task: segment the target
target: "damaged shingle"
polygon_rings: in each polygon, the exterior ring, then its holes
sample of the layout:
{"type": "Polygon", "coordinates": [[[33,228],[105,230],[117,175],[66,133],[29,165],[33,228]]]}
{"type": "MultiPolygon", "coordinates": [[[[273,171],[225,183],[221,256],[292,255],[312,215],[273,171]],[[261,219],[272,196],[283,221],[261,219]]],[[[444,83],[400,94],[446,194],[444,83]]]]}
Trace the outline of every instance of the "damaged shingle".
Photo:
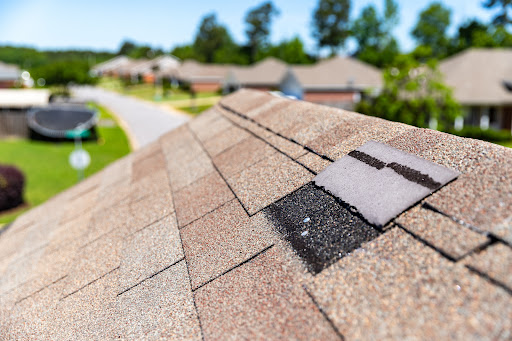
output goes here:
{"type": "Polygon", "coordinates": [[[399,214],[417,202],[457,177],[460,173],[374,141],[369,141],[361,147],[335,162],[314,178],[314,182],[346,203],[356,208],[369,222],[378,226],[383,226],[399,214]]]}
{"type": "Polygon", "coordinates": [[[299,255],[305,262],[309,271],[315,274],[320,272],[325,268],[355,249],[359,248],[361,244],[377,237],[380,232],[344,207],[333,197],[311,183],[310,183],[266,208],[264,212],[274,223],[276,227],[299,255]]]}

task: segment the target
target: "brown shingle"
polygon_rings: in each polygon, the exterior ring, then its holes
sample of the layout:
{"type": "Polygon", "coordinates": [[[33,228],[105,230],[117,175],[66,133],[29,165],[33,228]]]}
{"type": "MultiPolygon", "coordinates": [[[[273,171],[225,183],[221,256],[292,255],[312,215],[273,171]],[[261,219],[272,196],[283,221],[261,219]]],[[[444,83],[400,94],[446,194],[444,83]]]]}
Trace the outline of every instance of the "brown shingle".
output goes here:
{"type": "Polygon", "coordinates": [[[220,154],[213,159],[213,161],[225,179],[237,174],[261,160],[276,153],[278,153],[273,148],[261,140],[251,136],[229,149],[220,154]]]}
{"type": "Polygon", "coordinates": [[[228,336],[234,339],[313,339],[330,340],[338,339],[337,335],[312,302],[296,279],[297,270],[287,263],[277,247],[270,249],[249,262],[239,267],[196,291],[196,302],[199,312],[204,335],[206,339],[221,339],[228,336]]]}
{"type": "Polygon", "coordinates": [[[139,231],[127,238],[124,242],[119,274],[119,292],[122,292],[136,285],[152,275],[183,258],[183,252],[175,216],[171,215],[166,217],[139,231]]]}
{"type": "Polygon", "coordinates": [[[216,210],[182,229],[183,245],[191,277],[192,288],[195,289],[248,259],[270,245],[271,241],[271,235],[268,224],[263,217],[256,217],[249,218],[237,200],[233,199],[216,210]]]}
{"type": "Polygon", "coordinates": [[[112,231],[93,242],[85,246],[77,252],[68,275],[63,281],[64,287],[62,296],[65,297],[74,293],[108,273],[119,267],[121,258],[122,246],[123,242],[121,233],[117,231],[112,231]]]}
{"type": "Polygon", "coordinates": [[[204,143],[204,146],[206,150],[212,158],[223,152],[227,149],[235,145],[250,136],[246,131],[234,126],[229,128],[224,132],[218,134],[204,143]]]}
{"type": "Polygon", "coordinates": [[[118,329],[120,334],[128,339],[135,340],[146,338],[151,339],[178,339],[201,340],[201,333],[194,305],[185,263],[182,261],[143,282],[139,285],[119,296],[118,303],[120,315],[116,317],[119,321],[118,329]]]}
{"type": "Polygon", "coordinates": [[[236,195],[250,214],[253,214],[298,188],[312,179],[313,175],[304,168],[280,153],[277,153],[257,163],[228,179],[227,180],[236,195]]]}
{"type": "Polygon", "coordinates": [[[437,339],[478,339],[483,337],[492,339],[507,338],[508,332],[512,327],[512,298],[501,289],[471,273],[460,264],[455,264],[445,259],[431,249],[427,248],[399,229],[395,228],[373,241],[315,277],[308,286],[317,301],[345,337],[349,339],[359,339],[369,335],[377,339],[405,339],[410,338],[437,339]]]}
{"type": "Polygon", "coordinates": [[[298,158],[297,161],[309,169],[318,174],[319,173],[325,169],[331,162],[327,160],[322,158],[314,153],[308,152],[308,153],[298,158]]]}
{"type": "Polygon", "coordinates": [[[418,206],[399,216],[396,220],[397,223],[403,225],[406,229],[429,243],[454,259],[458,259],[487,243],[489,240],[486,236],[477,233],[462,225],[458,224],[449,218],[431,210],[422,208],[418,206]]]}
{"type": "Polygon", "coordinates": [[[232,193],[227,185],[217,172],[211,172],[211,173],[180,190],[174,193],[177,217],[180,228],[212,211],[234,197],[232,193]]]}
{"type": "Polygon", "coordinates": [[[472,268],[485,274],[506,286],[510,290],[512,290],[512,248],[505,244],[499,243],[489,247],[481,252],[476,254],[465,260],[465,263],[472,268]]]}

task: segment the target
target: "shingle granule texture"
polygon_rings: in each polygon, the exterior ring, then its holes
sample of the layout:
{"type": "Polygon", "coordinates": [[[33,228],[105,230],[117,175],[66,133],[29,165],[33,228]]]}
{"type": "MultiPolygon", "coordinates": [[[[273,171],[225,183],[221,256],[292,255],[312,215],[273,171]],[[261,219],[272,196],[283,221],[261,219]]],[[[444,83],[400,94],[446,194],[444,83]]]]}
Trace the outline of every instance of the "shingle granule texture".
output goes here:
{"type": "Polygon", "coordinates": [[[273,204],[264,210],[265,215],[274,222],[277,228],[290,243],[296,252],[306,263],[309,270],[315,274],[320,272],[325,268],[350,252],[360,247],[363,243],[373,239],[379,235],[379,231],[368,224],[337,202],[336,199],[314,185],[310,183],[273,204]]]}
{"type": "Polygon", "coordinates": [[[118,160],[101,171],[25,213],[0,232],[0,340],[138,340],[142,339],[201,340],[247,339],[254,340],[508,340],[512,339],[512,212],[512,150],[492,144],[413,127],[342,110],[284,98],[258,91],[243,89],[224,97],[217,105],[144,148],[118,160]],[[312,182],[324,172],[333,175],[328,185],[347,185],[338,198],[312,182]]]}

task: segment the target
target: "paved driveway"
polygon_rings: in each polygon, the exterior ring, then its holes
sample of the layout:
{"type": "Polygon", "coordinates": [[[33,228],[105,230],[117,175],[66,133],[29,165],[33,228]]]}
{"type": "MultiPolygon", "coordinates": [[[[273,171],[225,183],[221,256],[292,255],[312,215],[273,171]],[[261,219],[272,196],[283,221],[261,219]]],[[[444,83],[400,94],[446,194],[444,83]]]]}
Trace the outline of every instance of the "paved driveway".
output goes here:
{"type": "Polygon", "coordinates": [[[128,134],[131,135],[132,144],[135,149],[142,147],[157,139],[160,136],[186,122],[189,118],[185,115],[177,111],[162,108],[147,102],[94,87],[77,87],[73,89],[74,96],[81,100],[89,100],[94,101],[106,107],[119,117],[123,121],[128,134]]]}

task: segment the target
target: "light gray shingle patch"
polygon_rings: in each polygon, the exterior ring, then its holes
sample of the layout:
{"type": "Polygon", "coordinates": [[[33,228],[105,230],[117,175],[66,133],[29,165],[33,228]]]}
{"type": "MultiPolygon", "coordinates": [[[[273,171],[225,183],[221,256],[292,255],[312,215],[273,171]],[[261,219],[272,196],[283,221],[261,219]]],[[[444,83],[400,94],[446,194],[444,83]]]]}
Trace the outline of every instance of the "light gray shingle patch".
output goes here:
{"type": "Polygon", "coordinates": [[[118,297],[118,308],[122,313],[119,317],[119,326],[120,332],[127,340],[152,339],[162,339],[201,340],[201,333],[197,316],[194,305],[185,262],[181,261],[175,265],[138,285],[118,297]]]}
{"type": "Polygon", "coordinates": [[[124,241],[119,279],[119,292],[126,290],[168,266],[183,258],[183,252],[175,216],[171,215],[132,235],[124,241]]]}
{"type": "Polygon", "coordinates": [[[314,178],[315,183],[350,205],[354,206],[370,223],[383,226],[406,209],[458,176],[457,172],[374,141],[369,142],[335,162],[314,178]]]}

